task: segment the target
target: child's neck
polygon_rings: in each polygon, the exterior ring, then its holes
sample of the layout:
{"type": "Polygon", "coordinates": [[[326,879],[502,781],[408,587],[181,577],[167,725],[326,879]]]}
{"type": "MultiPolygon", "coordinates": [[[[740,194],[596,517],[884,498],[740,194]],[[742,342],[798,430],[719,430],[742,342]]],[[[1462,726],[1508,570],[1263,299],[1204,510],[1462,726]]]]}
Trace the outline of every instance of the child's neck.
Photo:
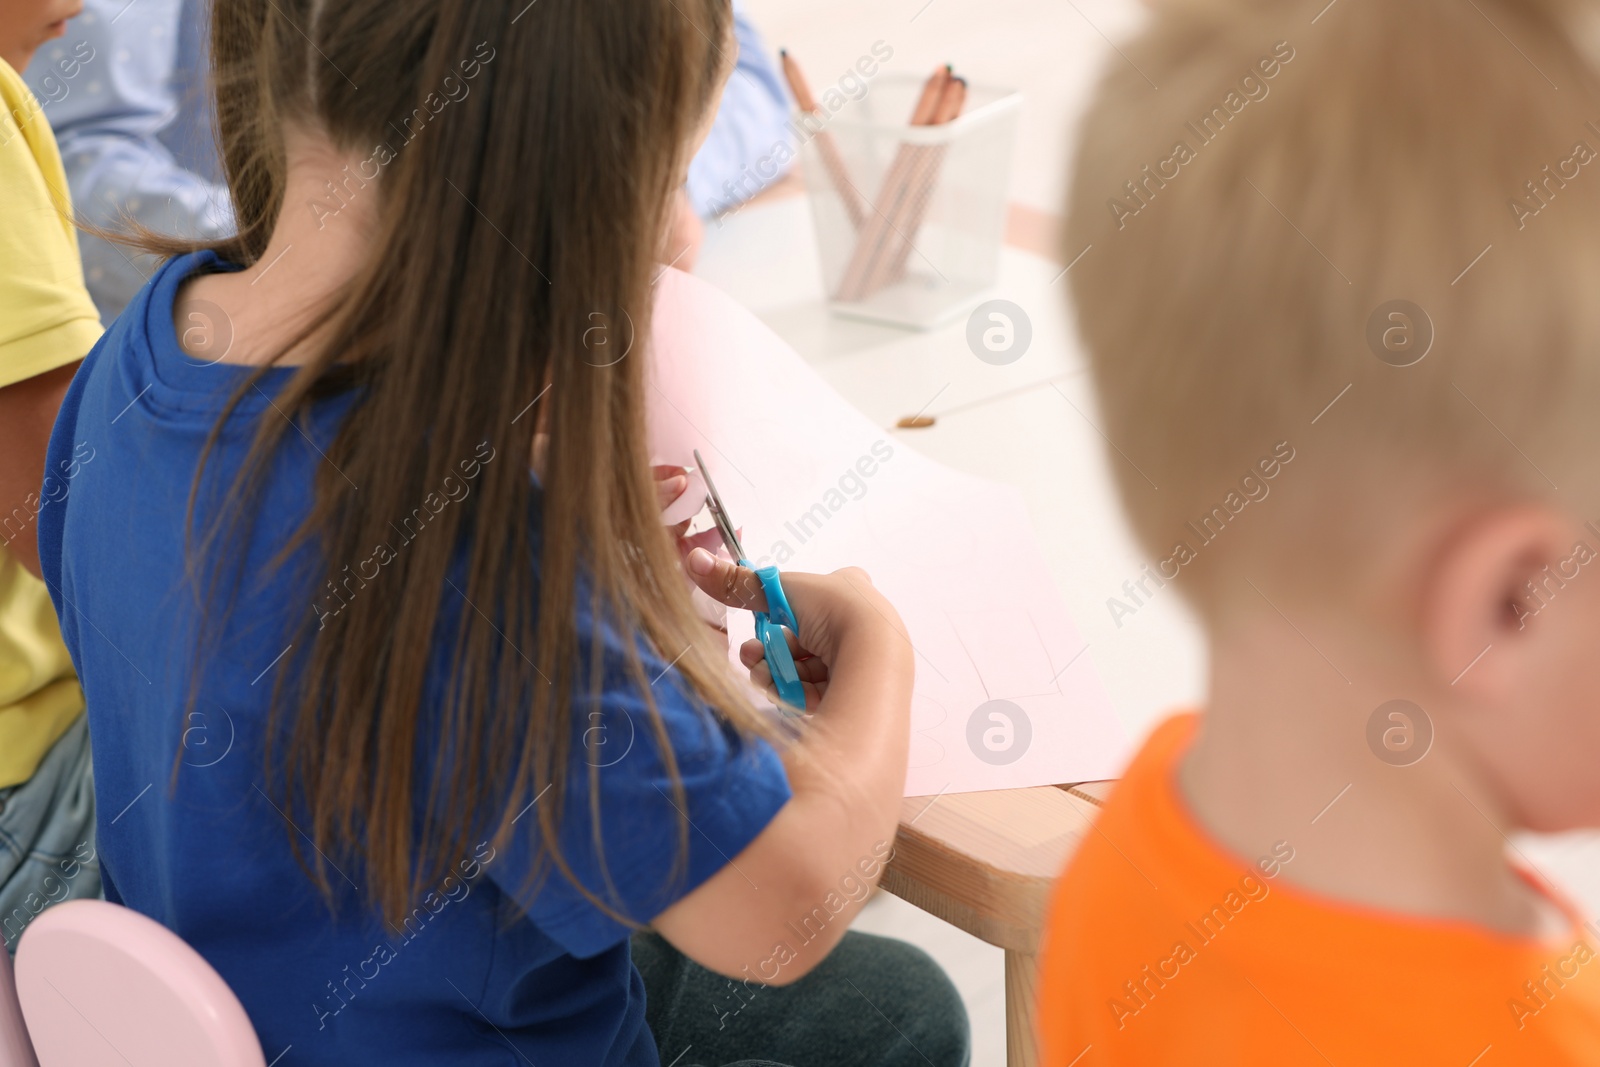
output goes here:
{"type": "Polygon", "coordinates": [[[1510,822],[1492,789],[1437,730],[1448,726],[1447,696],[1422,692],[1390,663],[1372,669],[1359,658],[1360,640],[1342,640],[1338,628],[1297,617],[1303,635],[1274,615],[1214,643],[1210,701],[1195,742],[1178,769],[1179,790],[1200,823],[1227,849],[1251,862],[1287,841],[1295,858],[1282,868],[1282,879],[1328,897],[1400,913],[1459,919],[1515,935],[1546,937],[1571,925],[1542,895],[1530,889],[1506,861],[1510,822]],[[1436,736],[1426,755],[1408,766],[1391,766],[1368,748],[1368,720],[1379,706],[1400,697],[1430,708],[1436,736]]]}
{"type": "MultiPolygon", "coordinates": [[[[225,313],[232,343],[222,362],[254,364],[273,358],[366,262],[377,223],[378,181],[382,180],[360,156],[341,153],[324,138],[292,129],[286,139],[287,169],[283,204],[265,252],[249,268],[235,273],[203,275],[190,280],[180,292],[177,311],[180,323],[188,310],[207,302],[225,313]]],[[[308,358],[318,338],[311,336],[278,360],[283,365],[301,364],[308,358]]],[[[218,358],[213,352],[189,352],[199,358],[218,358]]]]}

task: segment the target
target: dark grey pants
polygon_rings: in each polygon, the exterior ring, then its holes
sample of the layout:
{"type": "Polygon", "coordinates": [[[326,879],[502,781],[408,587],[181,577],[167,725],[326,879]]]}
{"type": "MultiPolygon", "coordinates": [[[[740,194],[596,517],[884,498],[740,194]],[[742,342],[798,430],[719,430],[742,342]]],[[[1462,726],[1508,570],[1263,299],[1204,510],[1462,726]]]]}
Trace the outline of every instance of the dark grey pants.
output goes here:
{"type": "Polygon", "coordinates": [[[970,1031],[964,1005],[945,973],[922,950],[897,940],[851,931],[814,971],[787,987],[748,986],[701,968],[651,931],[634,936],[631,950],[646,985],[646,1016],[665,1067],[967,1067],[970,1059],[970,1031]]]}

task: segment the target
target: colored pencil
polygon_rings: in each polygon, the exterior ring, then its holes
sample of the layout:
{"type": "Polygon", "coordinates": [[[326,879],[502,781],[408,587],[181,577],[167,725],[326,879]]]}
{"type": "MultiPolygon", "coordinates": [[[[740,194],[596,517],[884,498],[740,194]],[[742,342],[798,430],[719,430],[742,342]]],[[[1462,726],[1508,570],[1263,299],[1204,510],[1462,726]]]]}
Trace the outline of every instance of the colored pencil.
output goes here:
{"type": "MultiPolygon", "coordinates": [[[[814,134],[822,162],[854,228],[859,230],[867,217],[862,195],[851,180],[844,159],[830,131],[823,129],[814,134]]],[[[799,109],[808,115],[820,115],[822,111],[797,61],[785,50],[781,50],[780,55],[783,72],[799,109]]]]}
{"type": "MultiPolygon", "coordinates": [[[[877,290],[871,284],[881,270],[880,262],[894,254],[893,240],[901,236],[895,233],[892,219],[904,213],[904,202],[913,190],[910,181],[913,169],[920,156],[916,146],[902,144],[886,173],[872,217],[863,228],[836,295],[837,299],[847,302],[863,300],[877,290]]],[[[952,67],[945,65],[935,70],[925,84],[911,117],[911,126],[933,125],[941,113],[941,103],[946,87],[953,79],[952,67]]]]}
{"type": "MultiPolygon", "coordinates": [[[[948,146],[935,146],[921,146],[910,177],[910,194],[903,202],[905,209],[902,215],[891,220],[897,243],[884,269],[869,279],[869,289],[877,289],[900,280],[905,275],[906,265],[913,250],[913,243],[931,205],[948,146]]],[[[941,97],[940,108],[934,124],[942,125],[957,119],[964,109],[969,88],[963,78],[951,78],[941,97]]]]}

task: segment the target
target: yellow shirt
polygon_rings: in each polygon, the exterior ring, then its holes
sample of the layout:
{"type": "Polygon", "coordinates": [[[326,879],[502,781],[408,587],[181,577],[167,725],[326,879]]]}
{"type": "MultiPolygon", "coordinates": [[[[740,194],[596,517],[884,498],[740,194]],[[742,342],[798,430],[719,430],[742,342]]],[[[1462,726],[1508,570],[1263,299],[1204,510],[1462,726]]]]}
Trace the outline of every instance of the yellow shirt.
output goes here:
{"type": "MultiPolygon", "coordinates": [[[[83,358],[102,332],[98,316],[84,285],[64,172],[54,137],[39,105],[18,74],[0,59],[0,387],[9,386],[83,358]]],[[[31,778],[44,754],[84,709],[83,696],[61,636],[46,587],[0,547],[0,789],[31,778]]],[[[36,536],[37,496],[25,500],[0,502],[1,541],[20,535],[36,536]]]]}

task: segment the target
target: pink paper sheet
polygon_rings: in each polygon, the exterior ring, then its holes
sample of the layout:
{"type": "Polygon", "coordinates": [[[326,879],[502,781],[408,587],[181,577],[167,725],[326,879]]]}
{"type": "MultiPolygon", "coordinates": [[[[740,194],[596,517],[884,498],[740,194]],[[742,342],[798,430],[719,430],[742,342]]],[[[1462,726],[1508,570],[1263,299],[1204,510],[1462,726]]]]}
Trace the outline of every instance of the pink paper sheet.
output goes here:
{"type": "MultiPolygon", "coordinates": [[[[651,352],[650,424],[654,462],[694,466],[693,450],[701,450],[755,564],[824,572],[848,565],[863,567],[903,616],[917,654],[911,752],[905,795],[918,796],[1096,780],[1116,776],[1126,762],[1128,741],[1082,640],[1054,587],[1018,491],[938,465],[862,416],[765,325],[721,291],[689,275],[668,269],[658,282],[651,352]]],[[[694,514],[703,502],[704,484],[696,479],[667,517],[674,522],[694,514]]],[[[749,613],[732,612],[728,621],[735,649],[754,629],[749,613]]]]}

